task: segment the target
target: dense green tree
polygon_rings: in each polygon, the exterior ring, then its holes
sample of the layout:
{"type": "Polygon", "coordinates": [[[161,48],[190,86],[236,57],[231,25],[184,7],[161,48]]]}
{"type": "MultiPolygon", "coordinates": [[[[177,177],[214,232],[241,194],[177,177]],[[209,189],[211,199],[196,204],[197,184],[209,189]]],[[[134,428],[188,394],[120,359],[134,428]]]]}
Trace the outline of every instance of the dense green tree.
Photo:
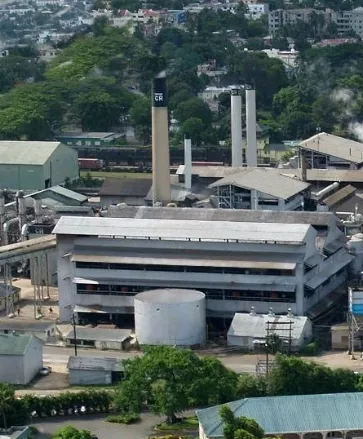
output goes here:
{"type": "Polygon", "coordinates": [[[9,385],[4,383],[0,383],[0,411],[2,419],[2,424],[5,429],[7,429],[9,425],[8,426],[7,419],[7,412],[11,411],[13,408],[14,403],[15,399],[15,391],[13,387],[9,385]]]}
{"type": "Polygon", "coordinates": [[[182,123],[191,118],[196,118],[201,120],[206,128],[211,125],[212,119],[212,113],[208,105],[204,101],[196,97],[180,103],[176,108],[174,115],[177,120],[182,123]]]}
{"type": "Polygon", "coordinates": [[[62,428],[52,435],[51,439],[92,439],[92,435],[88,430],[76,429],[75,427],[71,426],[67,426],[62,428]]]}
{"type": "Polygon", "coordinates": [[[192,140],[192,141],[195,146],[199,146],[201,144],[203,137],[203,132],[205,129],[204,123],[201,119],[192,117],[186,120],[181,124],[180,128],[179,133],[178,133],[181,139],[185,136],[184,135],[188,134],[192,140]]]}
{"type": "Polygon", "coordinates": [[[115,403],[119,410],[130,411],[140,411],[142,406],[146,402],[153,412],[166,415],[168,423],[174,423],[178,413],[198,405],[225,402],[232,399],[235,395],[235,386],[237,382],[237,375],[227,369],[216,359],[200,358],[190,350],[167,347],[147,347],[143,356],[122,362],[125,368],[125,379],[121,382],[120,387],[116,394],[115,403]]]}
{"type": "Polygon", "coordinates": [[[130,110],[130,119],[138,134],[141,138],[144,144],[148,144],[150,142],[151,130],[151,115],[150,100],[145,97],[137,97],[134,101],[130,110]]]}
{"type": "Polygon", "coordinates": [[[220,416],[222,421],[224,425],[224,439],[264,439],[264,431],[258,424],[255,420],[247,417],[242,417],[236,418],[234,414],[229,406],[222,406],[220,409],[220,416]]]}

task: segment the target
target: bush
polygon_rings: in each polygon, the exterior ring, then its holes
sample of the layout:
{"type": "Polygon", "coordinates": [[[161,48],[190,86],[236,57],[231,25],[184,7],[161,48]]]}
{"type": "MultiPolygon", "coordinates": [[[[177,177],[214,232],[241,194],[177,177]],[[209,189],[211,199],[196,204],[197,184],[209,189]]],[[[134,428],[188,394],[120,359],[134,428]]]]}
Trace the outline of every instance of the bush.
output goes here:
{"type": "Polygon", "coordinates": [[[140,416],[136,414],[132,413],[125,413],[127,414],[117,415],[111,415],[106,418],[106,421],[112,423],[126,424],[127,425],[135,423],[139,421],[140,420],[140,416]]]}
{"type": "Polygon", "coordinates": [[[314,356],[318,353],[319,347],[318,342],[315,341],[303,346],[304,347],[300,350],[300,354],[306,356],[314,356]]]}

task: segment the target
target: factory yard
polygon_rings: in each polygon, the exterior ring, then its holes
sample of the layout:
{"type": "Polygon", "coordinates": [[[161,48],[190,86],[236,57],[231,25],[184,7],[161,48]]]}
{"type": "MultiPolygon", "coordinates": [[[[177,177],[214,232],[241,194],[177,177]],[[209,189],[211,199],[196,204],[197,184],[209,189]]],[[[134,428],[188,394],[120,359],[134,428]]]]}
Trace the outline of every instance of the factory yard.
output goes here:
{"type": "Polygon", "coordinates": [[[85,429],[90,431],[100,439],[105,439],[106,437],[109,439],[144,439],[152,435],[156,435],[153,429],[155,425],[163,420],[163,419],[147,413],[141,415],[141,422],[133,425],[111,424],[105,422],[105,416],[99,416],[73,417],[50,420],[49,419],[33,424],[38,430],[40,432],[34,437],[37,439],[47,439],[58,430],[68,424],[80,429],[85,429]]]}

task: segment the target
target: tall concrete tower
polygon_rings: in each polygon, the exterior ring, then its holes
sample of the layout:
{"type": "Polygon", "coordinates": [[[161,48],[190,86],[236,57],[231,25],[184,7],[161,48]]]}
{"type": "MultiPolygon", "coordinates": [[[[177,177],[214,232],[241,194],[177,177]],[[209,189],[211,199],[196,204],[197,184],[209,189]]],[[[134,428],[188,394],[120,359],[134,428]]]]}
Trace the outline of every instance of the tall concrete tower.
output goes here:
{"type": "Polygon", "coordinates": [[[171,201],[170,174],[169,143],[168,117],[167,100],[167,94],[166,73],[162,72],[153,80],[152,95],[152,169],[153,191],[153,203],[161,203],[165,205],[171,201]]]}
{"type": "Polygon", "coordinates": [[[236,88],[231,89],[231,128],[232,150],[232,166],[242,166],[243,162],[242,129],[242,108],[241,89],[236,87],[236,88]]]}
{"type": "Polygon", "coordinates": [[[184,175],[185,183],[184,185],[186,189],[191,189],[192,183],[192,148],[191,139],[189,134],[185,134],[184,143],[184,175]]]}
{"type": "Polygon", "coordinates": [[[246,85],[246,132],[247,136],[246,161],[248,167],[257,167],[257,145],[256,122],[256,96],[255,87],[252,84],[246,85]]]}

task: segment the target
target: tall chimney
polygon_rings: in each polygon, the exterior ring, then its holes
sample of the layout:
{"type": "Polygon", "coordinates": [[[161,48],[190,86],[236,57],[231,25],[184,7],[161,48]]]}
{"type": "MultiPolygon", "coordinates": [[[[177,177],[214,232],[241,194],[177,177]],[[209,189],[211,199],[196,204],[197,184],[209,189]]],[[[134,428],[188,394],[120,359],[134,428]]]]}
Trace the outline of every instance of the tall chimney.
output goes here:
{"type": "Polygon", "coordinates": [[[18,191],[16,195],[17,201],[18,212],[19,224],[19,228],[21,232],[22,228],[26,223],[26,209],[25,205],[24,192],[22,191],[18,191]]]}
{"type": "Polygon", "coordinates": [[[161,203],[165,205],[171,201],[170,175],[169,142],[168,121],[167,94],[166,73],[162,72],[153,80],[152,97],[152,164],[153,196],[153,203],[161,203]]]}
{"type": "Polygon", "coordinates": [[[185,188],[187,189],[191,189],[192,183],[192,146],[190,136],[187,134],[185,134],[184,143],[184,174],[185,188]]]}
{"type": "Polygon", "coordinates": [[[42,222],[42,200],[40,199],[35,198],[34,201],[34,207],[35,221],[37,224],[41,224],[42,222]]]}
{"type": "Polygon", "coordinates": [[[232,166],[242,166],[243,162],[242,155],[243,155],[242,136],[242,103],[241,92],[240,88],[232,88],[231,91],[231,128],[232,150],[232,166]]]}
{"type": "Polygon", "coordinates": [[[0,235],[1,245],[3,245],[4,241],[4,234],[5,214],[5,199],[3,190],[0,190],[0,235]]]}
{"type": "Polygon", "coordinates": [[[303,182],[307,182],[307,164],[306,155],[304,149],[300,148],[300,152],[301,170],[301,178],[303,182]]]}
{"type": "Polygon", "coordinates": [[[246,85],[246,124],[247,140],[246,157],[247,167],[257,167],[257,146],[256,123],[256,98],[255,89],[253,85],[246,85]]]}

